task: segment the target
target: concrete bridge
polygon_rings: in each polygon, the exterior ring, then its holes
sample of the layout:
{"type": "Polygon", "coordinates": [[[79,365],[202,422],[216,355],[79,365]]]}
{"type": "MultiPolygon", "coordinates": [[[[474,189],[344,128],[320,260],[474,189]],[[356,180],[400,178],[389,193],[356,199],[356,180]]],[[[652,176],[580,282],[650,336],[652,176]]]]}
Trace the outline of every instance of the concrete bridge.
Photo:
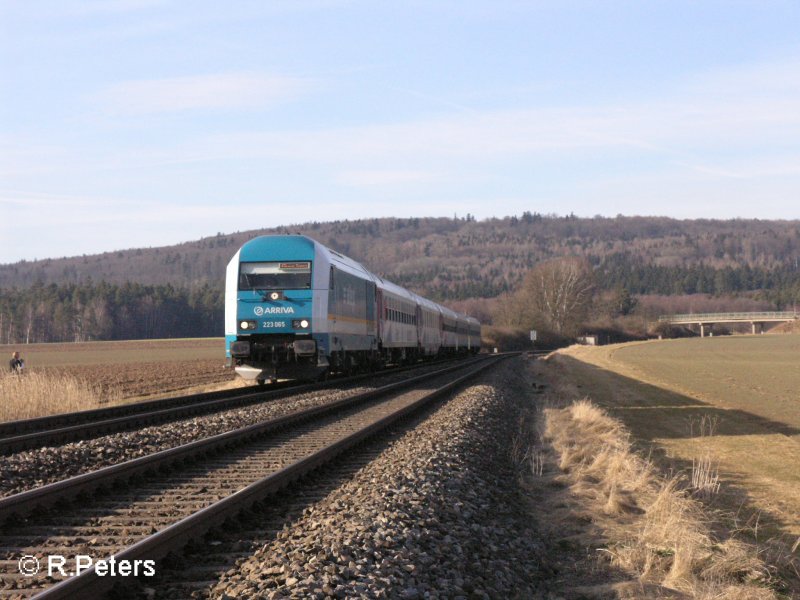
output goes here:
{"type": "Polygon", "coordinates": [[[659,322],[680,325],[699,325],[701,337],[705,337],[706,329],[710,334],[714,323],[751,323],[752,334],[763,333],[763,324],[773,322],[787,322],[794,321],[800,318],[800,314],[796,311],[776,311],[774,312],[748,312],[726,313],[704,313],[668,315],[659,317],[659,322]]]}

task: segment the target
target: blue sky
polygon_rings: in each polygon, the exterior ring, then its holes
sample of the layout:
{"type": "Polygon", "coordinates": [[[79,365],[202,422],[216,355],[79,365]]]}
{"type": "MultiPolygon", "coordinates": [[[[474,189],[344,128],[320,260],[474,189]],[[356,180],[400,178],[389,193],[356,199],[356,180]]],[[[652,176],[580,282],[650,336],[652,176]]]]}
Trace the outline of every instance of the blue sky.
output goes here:
{"type": "Polygon", "coordinates": [[[389,216],[504,216],[528,211],[582,215],[665,215],[683,218],[799,218],[800,201],[800,4],[793,1],[627,1],[585,2],[579,0],[367,2],[337,0],[249,1],[92,0],[0,1],[0,262],[78,255],[133,247],[166,245],[213,234],[317,220],[389,216]]]}

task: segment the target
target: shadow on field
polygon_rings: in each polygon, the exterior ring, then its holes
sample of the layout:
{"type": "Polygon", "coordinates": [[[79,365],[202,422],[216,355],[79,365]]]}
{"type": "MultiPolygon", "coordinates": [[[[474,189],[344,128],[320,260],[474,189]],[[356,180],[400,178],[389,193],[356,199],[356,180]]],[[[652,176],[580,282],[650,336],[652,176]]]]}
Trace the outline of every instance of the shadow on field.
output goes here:
{"type": "Polygon", "coordinates": [[[741,410],[723,408],[612,372],[562,354],[559,359],[571,372],[582,371],[591,381],[593,386],[606,386],[608,390],[593,390],[580,383],[578,387],[585,391],[593,401],[624,421],[636,438],[644,440],[694,438],[699,436],[699,423],[704,418],[714,420],[713,434],[721,436],[735,436],[780,434],[788,436],[800,436],[800,429],[786,423],[772,420],[741,410]],[[608,392],[613,389],[616,393],[613,402],[608,402],[608,392]]]}

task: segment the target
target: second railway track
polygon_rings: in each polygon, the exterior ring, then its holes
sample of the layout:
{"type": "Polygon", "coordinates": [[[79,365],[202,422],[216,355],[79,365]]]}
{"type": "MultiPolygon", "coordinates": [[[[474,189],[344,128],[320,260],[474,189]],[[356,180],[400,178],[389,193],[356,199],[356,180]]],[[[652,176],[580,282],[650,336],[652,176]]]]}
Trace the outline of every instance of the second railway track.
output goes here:
{"type": "Polygon", "coordinates": [[[348,399],[162,452],[0,500],[0,522],[5,521],[0,538],[2,597],[25,597],[40,592],[47,598],[95,597],[98,589],[108,587],[113,581],[90,570],[50,587],[54,579],[27,577],[17,571],[20,556],[45,557],[53,554],[68,557],[86,553],[98,559],[114,554],[115,562],[156,559],[312,470],[436,397],[443,395],[496,361],[483,359],[479,364],[461,365],[419,377],[412,389],[375,392],[372,398],[348,399]],[[91,499],[56,511],[42,509],[91,492],[91,499]],[[121,491],[116,487],[122,480],[130,483],[121,491]],[[95,490],[113,487],[113,491],[96,493],[95,490]]]}
{"type": "Polygon", "coordinates": [[[210,392],[95,409],[0,423],[0,455],[88,438],[164,422],[201,415],[283,398],[294,395],[344,386],[374,378],[386,377],[416,369],[430,369],[436,362],[314,383],[298,384],[281,383],[269,388],[243,388],[210,392]]]}

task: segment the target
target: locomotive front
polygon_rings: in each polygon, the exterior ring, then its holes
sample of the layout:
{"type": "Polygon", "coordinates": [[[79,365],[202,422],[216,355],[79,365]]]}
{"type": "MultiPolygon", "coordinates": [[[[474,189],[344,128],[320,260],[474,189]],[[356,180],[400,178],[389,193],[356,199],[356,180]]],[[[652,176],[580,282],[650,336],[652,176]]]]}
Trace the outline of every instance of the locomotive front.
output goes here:
{"type": "Polygon", "coordinates": [[[226,359],[241,377],[261,383],[276,380],[280,377],[303,379],[317,377],[329,366],[323,350],[313,336],[315,321],[315,303],[324,301],[321,295],[315,296],[315,289],[322,287],[315,279],[316,244],[310,239],[300,236],[264,236],[251,240],[243,245],[228,265],[226,276],[226,359]]]}

